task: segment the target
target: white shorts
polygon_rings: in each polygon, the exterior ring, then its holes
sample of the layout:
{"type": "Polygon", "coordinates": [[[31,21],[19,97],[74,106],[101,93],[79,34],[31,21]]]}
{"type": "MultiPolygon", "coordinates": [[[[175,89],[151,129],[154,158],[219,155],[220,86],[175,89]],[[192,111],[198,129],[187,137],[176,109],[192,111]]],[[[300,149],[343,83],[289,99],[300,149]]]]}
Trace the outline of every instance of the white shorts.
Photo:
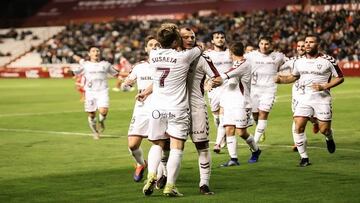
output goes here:
{"type": "Polygon", "coordinates": [[[133,114],[129,127],[128,132],[128,136],[137,135],[139,135],[143,137],[148,137],[149,129],[149,111],[148,111],[145,109],[137,109],[133,114]]]}
{"type": "Polygon", "coordinates": [[[99,108],[108,108],[109,106],[109,93],[107,88],[106,90],[94,92],[95,91],[85,91],[85,101],[84,105],[85,109],[85,112],[94,112],[99,108]]]}
{"type": "Polygon", "coordinates": [[[270,112],[275,101],[275,93],[269,92],[263,92],[265,91],[260,92],[254,91],[255,92],[251,92],[251,98],[252,108],[252,112],[258,112],[259,110],[267,112],[270,112]]]}
{"type": "Polygon", "coordinates": [[[304,117],[314,117],[321,121],[331,121],[332,119],[332,108],[331,104],[306,104],[299,102],[295,107],[294,115],[292,116],[297,117],[297,116],[304,117]]]}
{"type": "Polygon", "coordinates": [[[194,143],[200,142],[209,141],[209,127],[207,111],[207,107],[205,105],[203,108],[193,107],[191,109],[191,126],[189,134],[191,138],[194,143]]]}
{"type": "Polygon", "coordinates": [[[186,140],[189,132],[190,124],[190,113],[189,109],[181,110],[169,110],[155,109],[150,111],[149,124],[149,131],[148,138],[150,141],[167,139],[170,137],[168,136],[183,140],[186,140]]]}
{"type": "Polygon", "coordinates": [[[224,108],[224,114],[223,125],[226,126],[234,126],[237,128],[246,128],[253,125],[254,121],[252,115],[252,113],[251,108],[224,108]]]}
{"type": "Polygon", "coordinates": [[[220,108],[220,101],[221,95],[223,88],[219,87],[213,89],[209,92],[208,93],[209,105],[212,112],[218,111],[220,108]]]}

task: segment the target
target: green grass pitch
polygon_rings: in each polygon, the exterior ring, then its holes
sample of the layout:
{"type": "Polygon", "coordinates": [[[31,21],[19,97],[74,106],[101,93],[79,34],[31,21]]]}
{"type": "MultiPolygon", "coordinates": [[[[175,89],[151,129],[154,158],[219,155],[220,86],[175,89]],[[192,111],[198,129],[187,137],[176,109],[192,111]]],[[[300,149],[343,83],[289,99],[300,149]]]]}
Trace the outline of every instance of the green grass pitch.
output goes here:
{"type": "MultiPolygon", "coordinates": [[[[120,93],[111,92],[111,105],[104,137],[96,142],[89,134],[86,115],[83,111],[83,104],[79,102],[79,96],[74,87],[74,81],[70,79],[0,79],[0,202],[165,202],[169,201],[184,202],[332,202],[360,202],[360,106],[360,78],[346,78],[343,84],[333,89],[333,127],[338,150],[332,155],[327,152],[324,137],[319,134],[314,135],[308,125],[307,132],[309,147],[308,152],[313,165],[303,168],[298,167],[299,154],[291,151],[292,137],[291,133],[290,85],[279,86],[277,101],[270,115],[265,141],[261,146],[263,152],[258,163],[251,165],[247,163],[250,153],[242,140],[238,137],[240,166],[227,168],[217,167],[228,159],[226,148],[221,154],[213,154],[211,188],[216,193],[212,196],[203,196],[199,194],[198,183],[199,177],[198,172],[197,153],[191,141],[187,142],[177,185],[184,197],[172,199],[162,196],[162,191],[155,191],[151,197],[145,197],[142,193],[143,183],[136,183],[132,180],[133,160],[127,149],[127,130],[134,102],[134,92],[120,93]]],[[[142,146],[146,158],[150,143],[144,139],[142,146]]],[[[211,141],[215,140],[213,125],[211,128],[211,141]]],[[[114,78],[109,82],[114,85],[114,78]]]]}

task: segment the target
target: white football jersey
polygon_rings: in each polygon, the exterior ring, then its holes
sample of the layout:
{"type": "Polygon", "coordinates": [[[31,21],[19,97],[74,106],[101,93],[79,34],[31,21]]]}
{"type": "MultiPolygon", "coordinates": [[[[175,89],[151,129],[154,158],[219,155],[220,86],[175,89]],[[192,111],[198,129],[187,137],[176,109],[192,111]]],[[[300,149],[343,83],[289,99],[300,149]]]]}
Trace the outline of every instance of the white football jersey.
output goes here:
{"type": "Polygon", "coordinates": [[[195,106],[199,107],[201,106],[205,106],[204,93],[204,83],[207,75],[210,79],[211,78],[219,76],[219,74],[217,70],[209,57],[203,54],[199,57],[191,64],[188,75],[187,81],[187,85],[189,93],[189,101],[191,106],[195,106]]]}
{"type": "Polygon", "coordinates": [[[244,55],[247,60],[251,63],[252,71],[252,88],[274,87],[276,90],[276,84],[274,81],[274,77],[277,73],[279,70],[281,65],[284,63],[285,59],[285,55],[282,53],[274,51],[267,55],[262,53],[257,50],[251,52],[244,55]]]}
{"type": "Polygon", "coordinates": [[[85,91],[100,91],[107,90],[108,88],[108,74],[115,76],[118,74],[118,71],[115,69],[113,67],[109,62],[105,61],[96,62],[86,61],[82,59],[79,63],[80,67],[72,72],[76,75],[82,74],[85,79],[85,85],[84,87],[85,91]]]}
{"type": "MultiPolygon", "coordinates": [[[[138,91],[139,93],[143,91],[152,84],[153,80],[152,75],[154,71],[153,70],[150,66],[149,62],[147,61],[142,61],[134,66],[130,72],[127,78],[131,80],[136,80],[137,86],[138,91]]],[[[136,100],[136,106],[142,106],[146,104],[151,100],[152,94],[150,94],[144,102],[139,102],[141,101],[136,100]]]]}
{"type": "Polygon", "coordinates": [[[181,51],[177,51],[173,49],[162,49],[152,50],[150,53],[149,62],[154,71],[153,78],[153,91],[152,104],[158,108],[171,110],[184,109],[189,108],[188,95],[186,85],[186,81],[188,72],[190,65],[196,58],[200,56],[201,50],[197,47],[189,50],[181,51]]]}
{"type": "Polygon", "coordinates": [[[251,100],[250,96],[251,82],[251,66],[249,62],[245,59],[241,61],[233,61],[233,68],[226,73],[225,74],[228,80],[228,84],[224,89],[223,97],[224,97],[223,103],[224,107],[233,108],[251,108],[251,100]]]}
{"type": "Polygon", "coordinates": [[[296,88],[297,94],[302,96],[297,97],[299,102],[306,102],[326,104],[331,104],[331,99],[330,90],[327,89],[322,91],[314,91],[312,88],[312,84],[316,83],[320,84],[324,84],[330,81],[332,76],[335,77],[344,77],[334,58],[328,55],[320,54],[317,57],[313,58],[302,57],[295,61],[293,70],[292,75],[296,76],[300,76],[296,88]]]}
{"type": "MultiPolygon", "coordinates": [[[[230,56],[230,52],[228,49],[224,51],[217,51],[211,50],[204,53],[212,60],[212,61],[214,65],[220,74],[229,71],[232,67],[232,60],[230,56]]],[[[209,90],[208,95],[210,98],[217,97],[217,95],[222,95],[218,93],[221,92],[222,92],[224,88],[227,84],[227,81],[224,81],[224,82],[221,86],[214,88],[210,91],[209,90]]],[[[218,99],[221,100],[221,99],[222,98],[218,99]]]]}

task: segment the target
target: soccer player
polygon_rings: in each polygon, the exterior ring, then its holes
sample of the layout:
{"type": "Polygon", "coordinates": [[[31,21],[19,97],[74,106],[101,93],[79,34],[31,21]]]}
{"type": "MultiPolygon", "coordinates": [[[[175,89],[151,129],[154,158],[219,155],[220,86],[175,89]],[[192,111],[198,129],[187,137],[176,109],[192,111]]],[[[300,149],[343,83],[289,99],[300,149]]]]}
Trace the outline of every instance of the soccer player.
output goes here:
{"type": "Polygon", "coordinates": [[[235,42],[230,47],[230,52],[233,62],[233,68],[225,74],[222,74],[223,79],[229,79],[228,84],[224,89],[222,96],[224,98],[224,102],[222,102],[222,106],[224,113],[224,123],[227,139],[227,146],[230,157],[229,161],[221,165],[224,167],[240,165],[238,161],[237,150],[237,139],[235,135],[236,133],[243,139],[244,139],[249,146],[252,154],[247,163],[255,163],[258,161],[261,151],[254,140],[253,136],[247,132],[247,128],[253,124],[253,119],[251,115],[251,100],[250,96],[251,80],[251,65],[244,57],[244,45],[240,42],[235,42]]]}
{"type": "MultiPolygon", "coordinates": [[[[232,62],[230,56],[229,50],[226,47],[226,42],[225,33],[222,31],[216,31],[212,33],[212,39],[211,43],[213,44],[213,50],[207,51],[206,54],[212,61],[219,73],[224,73],[229,70],[232,66],[232,62]]],[[[222,146],[225,146],[221,143],[225,143],[225,129],[223,126],[223,114],[220,109],[221,103],[221,95],[225,86],[227,85],[225,81],[221,86],[211,89],[208,93],[209,102],[211,110],[213,114],[214,119],[217,130],[217,135],[215,145],[213,149],[215,153],[220,153],[222,146]]]]}
{"type": "MultiPolygon", "coordinates": [[[[211,61],[206,55],[202,55],[195,60],[191,65],[187,80],[187,86],[189,93],[189,98],[191,117],[191,123],[190,136],[198,152],[198,160],[200,176],[200,181],[199,185],[201,194],[210,195],[214,194],[209,187],[209,183],[211,171],[211,158],[209,150],[209,129],[207,111],[204,95],[204,83],[206,75],[214,81],[215,80],[222,81],[218,72],[211,61]]],[[[180,28],[180,34],[183,44],[182,43],[183,49],[190,49],[194,47],[196,43],[195,34],[192,29],[186,27],[180,28]]]]}
{"type": "Polygon", "coordinates": [[[245,57],[251,64],[252,70],[251,92],[251,96],[252,108],[253,116],[257,125],[256,126],[254,138],[256,143],[258,143],[261,137],[265,138],[263,135],[266,128],[267,124],[268,117],[274,103],[277,89],[277,85],[274,83],[273,79],[279,71],[280,66],[284,63],[285,59],[284,54],[277,52],[272,50],[272,42],[271,38],[267,37],[261,37],[259,41],[259,50],[256,50],[244,55],[245,57]]]}
{"type": "MultiPolygon", "coordinates": [[[[145,138],[148,136],[149,108],[149,103],[151,98],[148,97],[145,101],[141,102],[136,100],[131,121],[128,132],[128,147],[130,152],[134,158],[136,162],[136,167],[135,171],[133,175],[134,181],[139,182],[142,180],[144,172],[146,168],[146,163],[144,159],[142,150],[140,146],[143,138],[145,138]]],[[[133,67],[128,77],[125,79],[124,84],[127,86],[133,86],[136,82],[139,93],[145,90],[148,86],[152,84],[152,78],[153,70],[150,68],[149,61],[141,61],[133,67]]],[[[151,50],[161,47],[159,43],[153,36],[148,36],[145,40],[145,51],[149,54],[151,50]]]]}
{"type": "Polygon", "coordinates": [[[70,72],[73,74],[78,75],[83,74],[85,81],[84,90],[85,88],[85,110],[88,114],[88,120],[89,126],[93,134],[93,138],[97,140],[100,138],[100,133],[105,130],[105,121],[108,111],[109,105],[108,78],[108,74],[115,76],[117,76],[118,72],[109,62],[105,61],[100,61],[100,48],[93,46],[89,48],[88,55],[91,60],[86,61],[78,56],[74,56],[75,60],[79,61],[80,66],[81,67],[77,69],[70,72]],[[97,109],[99,111],[99,117],[98,119],[99,125],[97,125],[96,116],[97,109]]]}
{"type": "Polygon", "coordinates": [[[334,153],[336,149],[335,143],[333,137],[333,132],[331,128],[332,110],[330,89],[340,84],[344,81],[343,75],[334,58],[328,55],[323,54],[318,52],[319,42],[318,36],[308,35],[305,39],[305,47],[306,55],[294,61],[293,69],[290,76],[282,76],[278,75],[275,79],[275,82],[280,83],[290,83],[298,80],[298,85],[295,90],[299,96],[294,113],[295,131],[293,134],[294,141],[296,145],[301,158],[299,166],[304,167],[311,164],[307,153],[307,139],[304,133],[307,122],[312,116],[318,119],[320,131],[325,137],[327,148],[329,153],[334,153]]]}
{"type": "Polygon", "coordinates": [[[170,149],[169,158],[167,164],[167,182],[163,192],[164,196],[183,196],[175,186],[180,169],[180,164],[183,156],[184,144],[187,138],[190,122],[188,97],[189,97],[186,86],[186,80],[190,64],[201,54],[201,50],[197,47],[192,49],[180,52],[176,50],[181,44],[181,39],[178,28],[175,24],[167,23],[161,25],[157,32],[157,39],[160,43],[162,48],[155,50],[151,50],[149,59],[150,66],[154,68],[153,81],[153,89],[151,101],[152,110],[150,115],[149,128],[149,133],[148,138],[152,143],[148,156],[148,178],[143,188],[144,195],[152,195],[156,181],[156,172],[162,156],[162,151],[165,144],[165,140],[170,137],[170,149]]]}
{"type": "MultiPolygon", "coordinates": [[[[305,55],[305,41],[303,40],[299,40],[297,43],[296,52],[297,50],[297,56],[293,57],[288,60],[282,65],[280,69],[282,73],[287,72],[290,74],[293,68],[294,61],[305,55]]],[[[292,87],[292,111],[294,114],[294,110],[296,103],[297,105],[298,100],[297,96],[301,96],[302,95],[297,95],[296,87],[297,88],[299,83],[295,82],[292,87]]],[[[315,118],[311,117],[309,120],[313,123],[313,131],[315,134],[318,133],[319,129],[319,126],[317,121],[315,118]]],[[[292,149],[295,153],[297,150],[296,144],[293,145],[292,149]]],[[[292,130],[294,133],[295,129],[295,124],[293,121],[292,126],[292,130]]]]}

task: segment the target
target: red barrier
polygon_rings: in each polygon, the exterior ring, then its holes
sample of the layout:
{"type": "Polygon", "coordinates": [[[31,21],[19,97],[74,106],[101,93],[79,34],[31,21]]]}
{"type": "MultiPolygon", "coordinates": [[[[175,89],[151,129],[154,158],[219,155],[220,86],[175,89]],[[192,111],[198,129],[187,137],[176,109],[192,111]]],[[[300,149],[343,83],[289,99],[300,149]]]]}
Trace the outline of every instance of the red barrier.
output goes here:
{"type": "MultiPolygon", "coordinates": [[[[72,66],[55,66],[51,67],[47,67],[49,68],[44,67],[22,68],[0,68],[0,78],[67,78],[72,77],[71,75],[67,73],[67,74],[64,73],[64,69],[70,68],[72,66]]],[[[355,77],[359,77],[360,75],[360,61],[354,61],[350,62],[340,62],[338,63],[345,76],[355,77]]]]}
{"type": "Polygon", "coordinates": [[[352,61],[350,62],[340,62],[338,63],[345,77],[346,76],[360,76],[360,61],[352,61]]]}
{"type": "Polygon", "coordinates": [[[64,69],[68,67],[50,68],[34,67],[32,68],[4,68],[0,69],[0,78],[65,78],[72,77],[71,75],[67,73],[67,74],[64,73],[64,69]]]}

